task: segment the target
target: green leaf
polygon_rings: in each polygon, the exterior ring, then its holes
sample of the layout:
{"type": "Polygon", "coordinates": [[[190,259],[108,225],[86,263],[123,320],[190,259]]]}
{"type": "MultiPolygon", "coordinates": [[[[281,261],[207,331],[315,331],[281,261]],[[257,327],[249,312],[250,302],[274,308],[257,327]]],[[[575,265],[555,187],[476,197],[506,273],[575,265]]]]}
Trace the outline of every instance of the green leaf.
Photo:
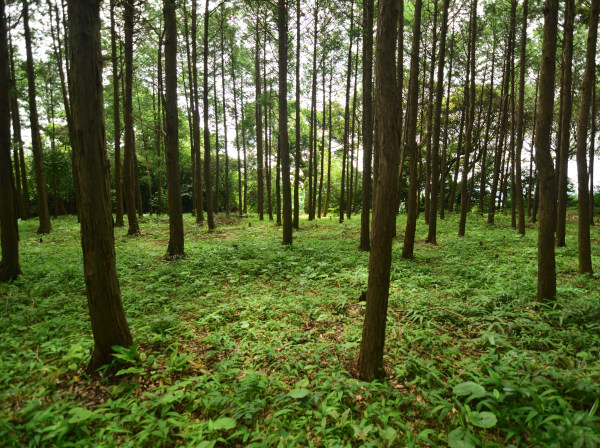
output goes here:
{"type": "Polygon", "coordinates": [[[457,385],[453,388],[453,393],[456,395],[463,396],[478,397],[485,396],[486,392],[485,388],[478,384],[471,381],[467,381],[469,382],[464,382],[457,385]]]}
{"type": "Polygon", "coordinates": [[[213,429],[216,430],[229,430],[234,428],[238,425],[236,419],[228,417],[224,417],[218,419],[213,422],[213,429]]]}
{"type": "Polygon", "coordinates": [[[473,424],[479,427],[484,428],[490,428],[495,426],[497,422],[497,418],[493,413],[489,412],[472,412],[470,415],[470,419],[473,424]]]}
{"type": "Polygon", "coordinates": [[[472,436],[466,431],[462,428],[456,428],[448,434],[448,444],[450,448],[475,448],[475,444],[472,436]]]}
{"type": "Polygon", "coordinates": [[[69,413],[73,415],[68,421],[68,423],[73,424],[82,422],[88,420],[96,416],[94,412],[82,407],[77,407],[70,410],[69,413]]]}
{"type": "Polygon", "coordinates": [[[310,392],[308,389],[304,388],[298,388],[291,390],[288,394],[289,396],[295,399],[301,399],[307,396],[310,392]]]}

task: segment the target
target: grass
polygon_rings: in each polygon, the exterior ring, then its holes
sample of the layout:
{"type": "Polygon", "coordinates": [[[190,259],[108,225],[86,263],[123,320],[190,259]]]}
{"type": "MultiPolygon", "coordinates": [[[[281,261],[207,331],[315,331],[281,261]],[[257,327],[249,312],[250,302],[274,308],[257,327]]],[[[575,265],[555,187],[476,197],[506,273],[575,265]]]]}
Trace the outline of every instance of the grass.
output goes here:
{"type": "MultiPolygon", "coordinates": [[[[210,234],[185,215],[186,259],[168,262],[163,257],[167,247],[168,219],[144,217],[141,237],[126,237],[126,228],[115,229],[117,262],[123,302],[136,343],[132,349],[119,348],[115,365],[89,376],[84,371],[92,344],[83,277],[78,225],[73,217],[55,219],[50,236],[35,235],[36,221],[20,222],[22,278],[0,287],[0,438],[3,446],[325,446],[334,447],[357,446],[567,446],[592,447],[600,444],[598,401],[600,394],[600,286],[597,280],[577,274],[576,225],[569,221],[567,247],[557,249],[558,298],[552,303],[536,303],[536,231],[530,226],[525,237],[516,236],[508,217],[499,214],[496,226],[488,226],[478,215],[470,215],[465,239],[456,237],[457,217],[439,222],[439,246],[424,245],[427,228],[420,217],[414,261],[400,259],[404,216],[399,217],[399,236],[394,243],[385,358],[387,380],[368,384],[355,379],[354,363],[360,342],[364,308],[360,298],[367,285],[368,254],[357,251],[360,221],[357,216],[340,225],[335,218],[302,222],[291,249],[281,246],[281,228],[255,219],[231,220],[210,234]]],[[[599,228],[592,228],[594,268],[600,270],[599,228]]]]}

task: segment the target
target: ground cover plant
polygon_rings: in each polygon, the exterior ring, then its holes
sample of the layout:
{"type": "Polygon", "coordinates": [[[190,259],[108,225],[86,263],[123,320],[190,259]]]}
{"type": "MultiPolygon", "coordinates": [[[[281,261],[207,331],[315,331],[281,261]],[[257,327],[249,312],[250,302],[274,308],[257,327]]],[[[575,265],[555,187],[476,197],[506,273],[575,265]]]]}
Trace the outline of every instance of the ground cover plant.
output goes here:
{"type": "MultiPolygon", "coordinates": [[[[600,287],[596,279],[577,273],[576,222],[568,220],[566,248],[557,248],[558,296],[554,302],[536,302],[536,230],[531,228],[521,237],[510,226],[510,217],[499,215],[494,226],[485,224],[485,217],[469,216],[469,231],[463,239],[455,237],[459,217],[452,215],[439,223],[438,246],[423,244],[428,230],[421,218],[418,222],[414,261],[400,258],[405,216],[401,215],[394,244],[385,356],[386,380],[369,383],[356,380],[355,362],[362,332],[368,253],[358,251],[360,219],[302,221],[292,248],[281,245],[281,227],[254,218],[221,220],[216,231],[208,232],[185,215],[186,259],[165,261],[169,219],[146,216],[141,222],[141,236],[128,237],[124,228],[115,228],[117,265],[124,306],[135,341],[131,349],[117,348],[117,360],[91,375],[84,371],[93,344],[89,322],[82,269],[79,226],[73,216],[54,219],[52,235],[36,235],[34,220],[20,223],[21,278],[0,286],[0,438],[3,446],[446,446],[597,446],[600,442],[598,399],[600,392],[600,287]]],[[[592,244],[593,262],[598,263],[600,247],[592,244]]],[[[598,242],[600,229],[592,228],[592,240],[598,242]]]]}

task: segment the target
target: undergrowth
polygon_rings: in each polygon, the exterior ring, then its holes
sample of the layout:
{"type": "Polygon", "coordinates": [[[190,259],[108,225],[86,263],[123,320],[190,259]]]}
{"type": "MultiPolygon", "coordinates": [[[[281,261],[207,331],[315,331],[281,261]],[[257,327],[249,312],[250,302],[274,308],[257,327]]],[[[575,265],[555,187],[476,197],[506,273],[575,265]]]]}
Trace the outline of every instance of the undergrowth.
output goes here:
{"type": "MultiPolygon", "coordinates": [[[[303,220],[292,249],[281,245],[281,227],[255,219],[231,220],[210,233],[185,216],[186,259],[165,261],[168,233],[168,218],[144,217],[141,237],[126,237],[126,228],[115,228],[118,273],[124,306],[136,342],[130,349],[118,347],[115,363],[89,376],[84,372],[92,344],[82,271],[78,224],[73,217],[55,219],[51,235],[35,235],[36,221],[20,222],[22,278],[0,287],[0,440],[3,446],[329,446],[409,446],[494,447],[507,446],[592,447],[600,444],[598,401],[600,394],[600,288],[597,279],[577,274],[576,227],[569,222],[567,247],[557,249],[558,297],[551,303],[536,303],[536,231],[530,227],[524,237],[517,236],[505,215],[497,216],[497,226],[487,226],[479,216],[470,215],[466,238],[456,238],[457,220],[452,215],[439,223],[439,246],[423,244],[428,228],[419,220],[414,261],[401,260],[404,217],[398,219],[398,236],[394,243],[385,358],[386,380],[370,383],[355,380],[355,366],[364,315],[361,295],[366,289],[369,253],[357,251],[360,221],[357,217],[340,224],[330,217],[310,222],[303,220]]],[[[599,269],[598,228],[592,228],[594,268],[599,269]]]]}

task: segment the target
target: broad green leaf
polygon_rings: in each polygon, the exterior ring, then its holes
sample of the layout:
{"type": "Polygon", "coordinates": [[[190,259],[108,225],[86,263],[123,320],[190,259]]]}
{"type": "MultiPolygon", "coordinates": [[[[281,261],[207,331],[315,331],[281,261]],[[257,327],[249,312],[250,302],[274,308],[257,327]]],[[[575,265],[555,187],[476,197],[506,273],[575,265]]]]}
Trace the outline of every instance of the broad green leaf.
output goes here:
{"type": "Polygon", "coordinates": [[[464,396],[478,397],[485,396],[486,392],[485,388],[478,384],[471,381],[467,381],[469,382],[464,382],[457,385],[453,388],[453,392],[455,395],[464,396]]]}
{"type": "Polygon", "coordinates": [[[306,397],[310,393],[308,389],[304,388],[297,388],[299,389],[294,389],[289,392],[288,395],[293,398],[296,399],[300,399],[306,397]]]}
{"type": "Polygon", "coordinates": [[[224,417],[218,419],[213,422],[213,429],[216,430],[227,430],[235,428],[237,425],[237,421],[233,418],[228,417],[224,417]]]}
{"type": "Polygon", "coordinates": [[[450,448],[475,448],[475,444],[472,436],[466,431],[462,428],[456,428],[448,434],[448,444],[450,448]]]}
{"type": "Polygon", "coordinates": [[[96,416],[94,412],[82,407],[77,407],[70,410],[69,413],[73,415],[68,421],[68,423],[73,424],[82,422],[90,419],[96,416]]]}
{"type": "Polygon", "coordinates": [[[470,415],[470,419],[473,424],[479,427],[484,428],[490,428],[495,426],[497,422],[497,418],[493,413],[489,412],[472,412],[470,415]]]}

